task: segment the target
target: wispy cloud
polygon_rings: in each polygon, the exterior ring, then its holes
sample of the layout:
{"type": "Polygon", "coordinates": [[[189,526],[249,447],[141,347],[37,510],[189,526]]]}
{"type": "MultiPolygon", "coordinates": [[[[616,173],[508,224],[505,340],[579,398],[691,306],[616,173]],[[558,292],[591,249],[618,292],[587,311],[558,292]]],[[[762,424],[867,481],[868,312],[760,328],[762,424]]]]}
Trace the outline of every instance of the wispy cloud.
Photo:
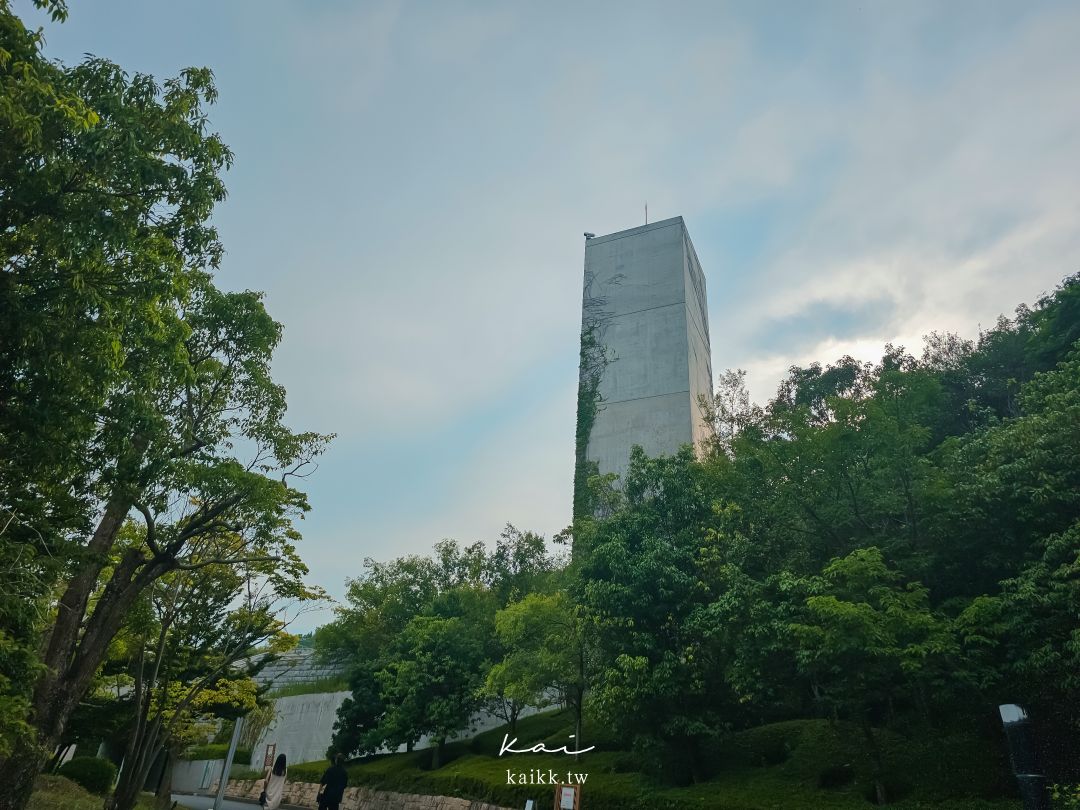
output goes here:
{"type": "Polygon", "coordinates": [[[917,350],[923,333],[946,328],[968,334],[1080,268],[1080,148],[1080,7],[1067,3],[746,4],[690,3],[675,9],[619,4],[351,3],[191,4],[180,19],[162,7],[106,2],[73,8],[69,24],[48,27],[50,51],[74,62],[85,50],[109,56],[129,69],[170,76],[192,61],[213,66],[223,94],[213,119],[239,157],[217,220],[229,251],[221,283],[266,290],[268,306],[287,328],[274,373],[288,387],[293,422],[340,436],[310,485],[315,511],[306,523],[305,554],[320,582],[339,594],[345,574],[359,572],[363,557],[424,550],[441,537],[493,539],[506,520],[552,534],[568,522],[584,229],[602,234],[642,223],[647,199],[652,219],[684,214],[708,278],[714,369],[746,367],[755,399],[769,398],[788,366],[852,355],[874,360],[888,341],[917,350]]]}

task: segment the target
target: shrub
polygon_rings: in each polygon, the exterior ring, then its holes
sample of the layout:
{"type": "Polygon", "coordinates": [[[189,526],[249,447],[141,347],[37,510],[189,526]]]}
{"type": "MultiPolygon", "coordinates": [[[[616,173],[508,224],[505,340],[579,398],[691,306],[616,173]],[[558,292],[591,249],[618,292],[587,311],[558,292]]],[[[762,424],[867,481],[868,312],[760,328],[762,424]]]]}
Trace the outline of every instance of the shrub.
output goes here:
{"type": "Polygon", "coordinates": [[[853,782],[856,776],[854,768],[849,764],[844,764],[826,767],[818,776],[818,786],[823,789],[833,789],[843,787],[853,782]]]}
{"type": "Polygon", "coordinates": [[[263,771],[250,768],[247,764],[241,763],[234,763],[230,769],[229,780],[254,780],[263,778],[263,771]]]}
{"type": "MultiPolygon", "coordinates": [[[[566,710],[559,709],[531,715],[518,721],[516,731],[509,735],[511,739],[516,738],[520,741],[519,745],[531,745],[542,741],[550,747],[562,746],[569,743],[568,735],[573,733],[574,722],[572,714],[566,710]]],[[[469,743],[470,748],[474,753],[490,756],[497,755],[505,734],[509,734],[509,727],[504,725],[481,733],[473,737],[469,743]]],[[[590,738],[588,745],[595,744],[590,738]]]]}
{"type": "Polygon", "coordinates": [[[739,735],[748,752],[751,765],[763,767],[781,764],[790,758],[792,751],[805,730],[805,724],[801,720],[767,725],[745,731],[739,735]]]}
{"type": "MultiPolygon", "coordinates": [[[[222,760],[226,759],[229,747],[228,743],[214,743],[202,745],[193,746],[185,751],[183,759],[191,761],[198,760],[222,760]]],[[[252,754],[251,749],[237,748],[234,757],[234,763],[241,763],[250,762],[252,754]]]]}
{"type": "Polygon", "coordinates": [[[1060,807],[1063,810],[1080,810],[1080,784],[1071,785],[1063,784],[1053,784],[1051,790],[1051,796],[1054,802],[1054,808],[1060,807]]]}
{"type": "Polygon", "coordinates": [[[56,775],[41,774],[37,777],[27,810],[101,810],[103,798],[90,793],[70,780],[56,775]]]}
{"type": "Polygon", "coordinates": [[[644,770],[645,764],[640,756],[634,753],[627,753],[613,757],[610,765],[608,769],[610,773],[636,773],[644,770]]]}
{"type": "MultiPolygon", "coordinates": [[[[295,782],[318,783],[326,769],[329,767],[330,763],[324,760],[288,765],[288,781],[295,782]]],[[[257,778],[262,778],[261,772],[257,778]]]]}
{"type": "MultiPolygon", "coordinates": [[[[440,760],[440,768],[444,767],[464,754],[468,752],[468,742],[449,742],[444,745],[440,760]]],[[[428,747],[417,752],[416,765],[422,770],[432,770],[436,747],[428,747]]]]}
{"type": "Polygon", "coordinates": [[[106,794],[111,790],[117,774],[117,768],[111,761],[93,757],[76,757],[63,765],[58,769],[58,774],[76,783],[91,793],[102,795],[106,794]]]}

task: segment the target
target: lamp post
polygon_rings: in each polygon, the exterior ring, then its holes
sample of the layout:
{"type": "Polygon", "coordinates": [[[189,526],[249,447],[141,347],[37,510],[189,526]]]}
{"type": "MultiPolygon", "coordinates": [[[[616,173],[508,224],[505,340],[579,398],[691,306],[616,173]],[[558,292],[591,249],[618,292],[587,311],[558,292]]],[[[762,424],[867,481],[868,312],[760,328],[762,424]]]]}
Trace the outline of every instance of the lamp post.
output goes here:
{"type": "Polygon", "coordinates": [[[244,720],[244,717],[238,717],[235,722],[233,732],[226,758],[223,768],[213,806],[213,810],[220,810],[223,800],[229,773],[232,767],[233,761],[240,737],[244,720]]]}
{"type": "Polygon", "coordinates": [[[1013,770],[1018,783],[1025,810],[1050,810],[1050,800],[1046,776],[1042,773],[1037,761],[1033,730],[1027,714],[1021,706],[1014,704],[1004,704],[999,706],[999,710],[1009,747],[1013,770]]]}

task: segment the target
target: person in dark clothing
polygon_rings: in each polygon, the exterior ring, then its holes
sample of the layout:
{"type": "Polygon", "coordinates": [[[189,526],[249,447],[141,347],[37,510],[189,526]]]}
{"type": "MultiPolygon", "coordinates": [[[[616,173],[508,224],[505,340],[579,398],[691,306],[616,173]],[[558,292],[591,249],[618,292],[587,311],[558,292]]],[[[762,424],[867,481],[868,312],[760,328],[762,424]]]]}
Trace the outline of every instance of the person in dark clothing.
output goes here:
{"type": "Polygon", "coordinates": [[[325,771],[320,781],[321,789],[319,795],[319,810],[338,810],[347,784],[347,773],[343,765],[344,756],[339,753],[335,755],[333,764],[325,771]]]}

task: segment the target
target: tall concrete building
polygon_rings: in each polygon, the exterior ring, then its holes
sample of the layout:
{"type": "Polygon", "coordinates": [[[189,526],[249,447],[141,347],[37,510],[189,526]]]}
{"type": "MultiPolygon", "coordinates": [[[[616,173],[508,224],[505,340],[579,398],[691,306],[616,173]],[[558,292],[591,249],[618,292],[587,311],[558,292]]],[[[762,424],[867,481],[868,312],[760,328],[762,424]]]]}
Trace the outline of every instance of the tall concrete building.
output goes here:
{"type": "Polygon", "coordinates": [[[581,389],[579,400],[578,462],[594,462],[601,473],[625,474],[632,445],[640,445],[648,456],[671,455],[686,443],[699,448],[710,432],[699,405],[699,396],[712,394],[712,374],[705,279],[696,253],[681,216],[607,235],[586,239],[584,269],[581,389]]]}

